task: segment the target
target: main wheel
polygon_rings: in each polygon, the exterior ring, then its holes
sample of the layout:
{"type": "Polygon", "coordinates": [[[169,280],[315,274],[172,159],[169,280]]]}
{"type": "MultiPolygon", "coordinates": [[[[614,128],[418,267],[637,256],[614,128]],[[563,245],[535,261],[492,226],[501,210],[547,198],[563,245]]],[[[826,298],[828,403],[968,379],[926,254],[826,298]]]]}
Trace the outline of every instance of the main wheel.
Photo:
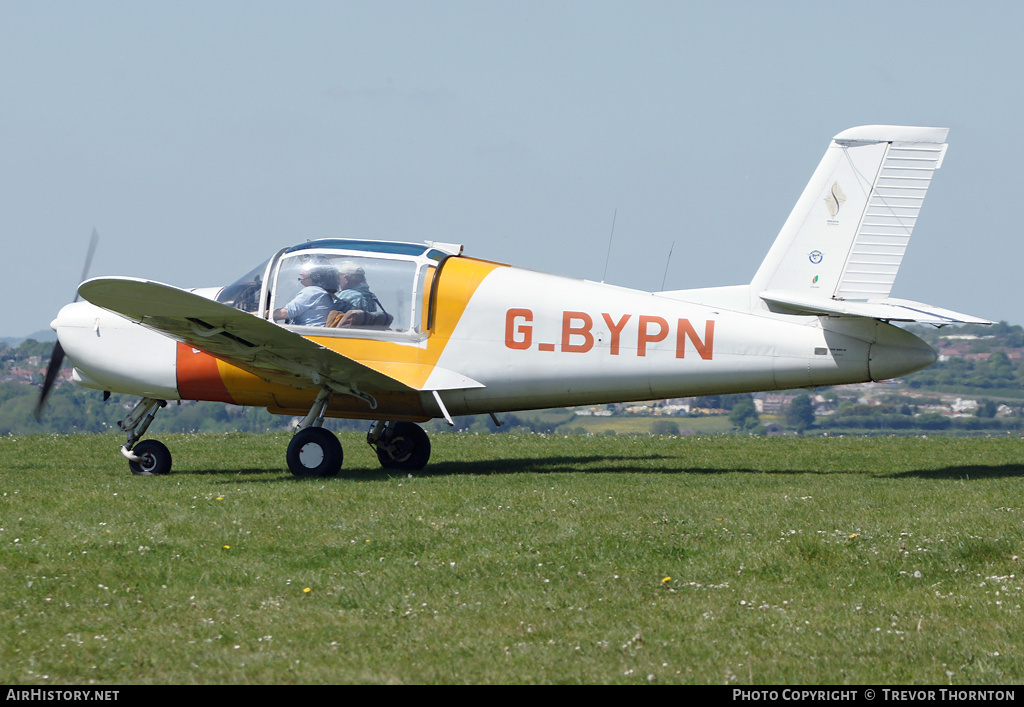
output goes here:
{"type": "Polygon", "coordinates": [[[286,457],[289,470],[297,477],[324,477],[333,476],[339,473],[343,459],[343,451],[339,439],[330,431],[319,427],[308,427],[296,433],[288,445],[286,457]]]}
{"type": "Polygon", "coordinates": [[[164,444],[156,440],[149,439],[139,442],[131,450],[141,461],[129,461],[129,466],[132,474],[149,476],[158,475],[165,475],[171,473],[172,460],[171,453],[164,444]]]}
{"type": "Polygon", "coordinates": [[[429,437],[422,427],[413,423],[405,422],[395,422],[387,443],[378,442],[376,448],[378,458],[383,468],[411,471],[424,469],[429,459],[431,450],[429,437]]]}

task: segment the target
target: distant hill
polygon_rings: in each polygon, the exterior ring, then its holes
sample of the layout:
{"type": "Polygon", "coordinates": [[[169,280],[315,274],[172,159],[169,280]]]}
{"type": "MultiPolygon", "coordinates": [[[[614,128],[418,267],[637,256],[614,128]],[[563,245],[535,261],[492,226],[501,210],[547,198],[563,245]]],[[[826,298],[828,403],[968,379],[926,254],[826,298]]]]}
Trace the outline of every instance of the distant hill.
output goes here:
{"type": "Polygon", "coordinates": [[[0,337],[0,343],[13,347],[20,345],[24,340],[33,339],[42,342],[56,342],[56,333],[50,329],[44,329],[24,337],[0,337]]]}

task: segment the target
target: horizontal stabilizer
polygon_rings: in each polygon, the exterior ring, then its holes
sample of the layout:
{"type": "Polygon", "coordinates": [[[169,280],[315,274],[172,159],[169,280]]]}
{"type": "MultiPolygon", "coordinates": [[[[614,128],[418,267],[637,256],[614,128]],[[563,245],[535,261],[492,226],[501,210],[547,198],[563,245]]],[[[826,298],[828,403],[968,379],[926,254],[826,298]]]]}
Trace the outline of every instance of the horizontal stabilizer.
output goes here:
{"type": "Polygon", "coordinates": [[[991,321],[913,301],[893,298],[871,301],[853,301],[818,298],[803,296],[798,293],[769,291],[761,293],[761,299],[770,304],[782,307],[794,313],[804,314],[870,318],[888,321],[913,322],[941,325],[948,324],[991,324],[991,321]]]}

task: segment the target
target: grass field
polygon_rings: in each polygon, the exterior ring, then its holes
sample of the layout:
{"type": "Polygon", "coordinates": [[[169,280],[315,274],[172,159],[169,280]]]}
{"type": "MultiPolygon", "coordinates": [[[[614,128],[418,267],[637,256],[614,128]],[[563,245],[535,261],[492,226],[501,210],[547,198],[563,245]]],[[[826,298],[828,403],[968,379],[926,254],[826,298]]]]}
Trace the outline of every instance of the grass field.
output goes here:
{"type": "Polygon", "coordinates": [[[1024,440],[1013,439],[645,437],[434,434],[432,465],[420,476],[385,475],[359,434],[343,435],[347,461],[340,477],[297,481],[283,468],[287,434],[164,436],[175,457],[175,474],[157,478],[132,477],[117,450],[120,436],[0,437],[0,682],[5,684],[270,683],[455,683],[1016,684],[1024,680],[1024,500],[1024,440]]]}

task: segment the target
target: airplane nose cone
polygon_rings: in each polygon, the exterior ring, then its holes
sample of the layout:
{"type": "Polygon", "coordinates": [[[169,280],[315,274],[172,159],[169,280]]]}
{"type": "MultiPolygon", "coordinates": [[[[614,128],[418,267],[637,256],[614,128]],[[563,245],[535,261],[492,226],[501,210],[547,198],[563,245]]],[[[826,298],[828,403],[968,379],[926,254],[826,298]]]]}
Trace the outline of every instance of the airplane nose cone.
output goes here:
{"type": "Polygon", "coordinates": [[[869,353],[869,373],[872,381],[884,380],[906,375],[931,365],[938,359],[935,351],[925,342],[916,336],[906,331],[890,325],[880,325],[877,331],[878,335],[876,341],[871,345],[869,353]]]}
{"type": "Polygon", "coordinates": [[[57,315],[50,323],[50,328],[57,333],[59,338],[61,328],[76,324],[80,313],[84,308],[85,303],[75,302],[66,305],[60,309],[57,315]]]}

